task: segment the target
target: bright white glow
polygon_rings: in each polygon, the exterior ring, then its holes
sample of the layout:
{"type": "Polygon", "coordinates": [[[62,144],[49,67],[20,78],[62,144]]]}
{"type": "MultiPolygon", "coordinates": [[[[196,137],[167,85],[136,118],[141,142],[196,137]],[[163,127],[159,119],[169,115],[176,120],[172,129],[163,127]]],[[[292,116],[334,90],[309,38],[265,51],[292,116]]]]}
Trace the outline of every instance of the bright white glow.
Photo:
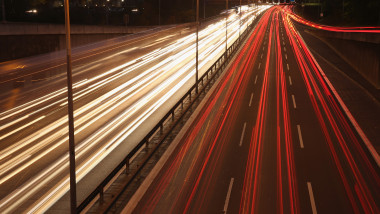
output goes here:
{"type": "MultiPolygon", "coordinates": [[[[77,177],[79,181],[108,155],[128,138],[132,133],[149,120],[151,116],[159,112],[167,101],[178,95],[182,91],[187,91],[187,87],[194,83],[195,67],[195,33],[191,33],[147,54],[133,58],[129,58],[120,64],[107,68],[100,74],[82,80],[73,85],[75,90],[74,97],[76,101],[105,88],[115,82],[122,82],[114,87],[76,109],[74,113],[76,130],[75,135],[78,140],[76,147],[76,159],[82,161],[77,164],[77,177]]],[[[30,166],[39,162],[48,154],[67,143],[67,117],[63,116],[27,136],[21,137],[9,147],[0,151],[1,168],[0,177],[0,185],[5,182],[15,177],[30,166]]],[[[0,212],[11,212],[37,193],[44,186],[52,186],[28,211],[33,212],[43,212],[69,190],[68,176],[64,176],[58,183],[51,185],[51,181],[64,173],[68,172],[68,154],[64,154],[50,165],[0,201],[0,212]]],[[[54,108],[66,108],[67,102],[64,98],[67,88],[63,88],[4,112],[0,113],[0,122],[5,124],[0,127],[0,131],[18,125],[13,131],[3,135],[1,139],[6,140],[27,128],[45,119],[41,114],[47,109],[54,108]],[[12,120],[15,116],[19,119],[12,120]]],[[[225,52],[225,18],[206,27],[199,32],[199,74],[202,75],[213,62],[225,52]]],[[[95,69],[101,69],[103,60],[111,60],[139,47],[132,47],[93,62],[88,65],[74,68],[74,72],[89,72],[95,69]]],[[[239,37],[239,16],[234,13],[228,16],[228,44],[232,44],[239,37]]],[[[252,22],[255,16],[264,11],[264,6],[254,10],[243,5],[242,10],[242,31],[252,22]]],[[[173,38],[177,34],[173,34],[155,40],[149,47],[156,43],[173,38]]]]}

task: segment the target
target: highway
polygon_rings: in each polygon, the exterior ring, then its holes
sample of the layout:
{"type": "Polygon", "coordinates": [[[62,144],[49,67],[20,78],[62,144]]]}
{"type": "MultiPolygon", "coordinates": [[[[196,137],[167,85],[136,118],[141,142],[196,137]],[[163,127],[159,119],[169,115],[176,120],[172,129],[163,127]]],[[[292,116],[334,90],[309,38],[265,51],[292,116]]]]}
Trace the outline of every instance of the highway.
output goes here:
{"type": "Polygon", "coordinates": [[[293,24],[293,16],[286,7],[276,6],[267,10],[241,50],[230,64],[224,75],[194,119],[183,134],[177,137],[170,153],[164,155],[168,160],[152,170],[157,176],[148,176],[121,213],[314,213],[380,213],[380,184],[379,157],[376,151],[371,151],[370,142],[355,124],[348,111],[310,52],[293,24]]]}
{"type": "MultiPolygon", "coordinates": [[[[125,42],[112,42],[96,48],[90,46],[74,54],[73,58],[75,139],[76,145],[77,182],[91,175],[95,183],[99,183],[113,168],[97,169],[96,165],[107,161],[116,166],[137,144],[171,107],[195,82],[195,35],[194,28],[180,26],[135,38],[125,42]],[[104,174],[96,174],[97,170],[104,174]]],[[[44,212],[69,191],[67,106],[64,56],[54,54],[22,60],[16,60],[0,64],[1,95],[0,132],[0,212],[44,212]]],[[[225,52],[226,20],[222,16],[200,27],[199,38],[199,77],[225,52]]],[[[243,6],[241,16],[231,9],[228,14],[228,45],[232,44],[239,37],[239,28],[242,31],[263,11],[269,6],[252,7],[243,6]],[[239,27],[239,19],[243,24],[239,27]]],[[[83,199],[92,189],[85,191],[79,187],[79,201],[83,199]]]]}

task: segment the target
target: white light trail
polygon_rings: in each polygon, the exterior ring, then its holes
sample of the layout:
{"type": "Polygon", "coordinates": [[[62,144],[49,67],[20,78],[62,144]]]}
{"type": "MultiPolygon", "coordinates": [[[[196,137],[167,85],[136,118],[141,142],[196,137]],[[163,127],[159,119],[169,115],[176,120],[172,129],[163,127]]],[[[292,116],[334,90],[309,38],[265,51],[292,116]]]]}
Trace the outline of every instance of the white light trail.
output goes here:
{"type": "MultiPolygon", "coordinates": [[[[195,43],[195,34],[193,33],[142,56],[132,59],[91,78],[85,79],[73,85],[77,90],[74,95],[74,99],[78,100],[106,87],[110,83],[122,80],[131,75],[131,77],[119,85],[76,109],[74,113],[75,119],[75,136],[82,136],[76,146],[77,159],[85,160],[77,164],[77,173],[78,181],[94,168],[137,129],[162,108],[167,101],[182,91],[188,91],[184,86],[193,84],[195,72],[195,43]],[[87,136],[82,133],[91,129],[91,134],[87,136]],[[102,124],[97,123],[104,118],[109,118],[102,124]]],[[[42,161],[43,157],[67,142],[67,118],[64,116],[39,129],[38,131],[20,139],[11,146],[0,151],[0,161],[2,161],[0,176],[0,185],[8,181],[27,168],[42,161]]],[[[50,181],[68,170],[68,154],[66,153],[31,179],[15,190],[0,201],[0,211],[10,212],[22,204],[39,191],[42,186],[48,185],[50,181]]],[[[17,115],[24,115],[6,125],[0,126],[0,131],[7,129],[28,120],[33,116],[35,117],[44,110],[56,106],[65,107],[67,103],[62,97],[66,92],[66,88],[62,88],[25,104],[0,114],[0,121],[6,121],[17,115]],[[38,107],[36,111],[31,110],[38,107]]],[[[223,19],[208,26],[199,32],[199,50],[200,62],[199,67],[200,75],[206,71],[208,63],[212,63],[225,51],[225,21],[223,19]]],[[[68,191],[69,187],[68,175],[57,183],[30,208],[30,212],[43,212],[68,191]]],[[[228,33],[228,44],[232,44],[239,37],[239,16],[234,13],[229,16],[228,33]]],[[[240,28],[244,30],[264,8],[260,7],[259,10],[252,10],[247,7],[243,7],[242,20],[247,20],[240,28]]],[[[17,128],[3,136],[0,139],[6,139],[45,118],[44,116],[31,121],[24,126],[17,128]]],[[[107,59],[135,49],[135,47],[106,57],[107,59]]],[[[100,65],[94,63],[86,69],[100,69],[100,65]]],[[[170,35],[155,41],[159,42],[174,36],[170,35]]]]}

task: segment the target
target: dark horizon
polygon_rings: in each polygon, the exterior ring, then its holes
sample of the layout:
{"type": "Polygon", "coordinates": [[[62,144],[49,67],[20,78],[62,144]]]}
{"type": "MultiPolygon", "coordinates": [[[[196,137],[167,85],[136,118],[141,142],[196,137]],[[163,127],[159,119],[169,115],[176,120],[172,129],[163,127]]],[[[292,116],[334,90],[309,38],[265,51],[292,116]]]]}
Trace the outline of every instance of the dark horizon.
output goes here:
{"type": "MultiPolygon", "coordinates": [[[[76,0],[70,2],[72,24],[105,25],[141,25],[145,26],[163,24],[175,24],[195,21],[195,10],[196,0],[183,1],[179,0],[117,0],[76,0]],[[160,17],[161,23],[158,23],[159,10],[158,12],[159,2],[161,11],[160,17]]],[[[380,1],[372,0],[343,0],[323,0],[318,1],[306,0],[297,0],[297,5],[296,12],[311,20],[321,23],[329,25],[360,26],[380,26],[380,1]],[[317,6],[315,2],[322,2],[317,6]],[[306,6],[301,6],[304,2],[306,6]]],[[[63,0],[48,1],[44,0],[36,0],[30,1],[24,0],[16,2],[9,0],[5,0],[5,18],[7,22],[23,22],[64,23],[63,0]]],[[[222,0],[200,0],[200,19],[217,15],[224,9],[226,1],[222,0]]],[[[229,0],[229,8],[239,5],[240,0],[229,0]]],[[[242,5],[258,1],[243,0],[242,5]]],[[[273,1],[276,2],[284,2],[282,1],[273,1]]]]}

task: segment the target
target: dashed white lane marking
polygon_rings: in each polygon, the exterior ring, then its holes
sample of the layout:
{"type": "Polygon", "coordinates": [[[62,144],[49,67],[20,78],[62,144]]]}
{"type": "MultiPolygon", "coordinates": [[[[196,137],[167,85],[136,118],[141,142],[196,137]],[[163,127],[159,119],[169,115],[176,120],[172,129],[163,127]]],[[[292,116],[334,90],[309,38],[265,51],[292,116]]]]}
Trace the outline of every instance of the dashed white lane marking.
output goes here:
{"type": "MultiPolygon", "coordinates": [[[[265,50],[265,47],[263,47],[263,50],[265,50]]],[[[265,44],[265,43],[264,42],[264,44],[265,44]]]]}
{"type": "Polygon", "coordinates": [[[250,102],[249,101],[249,106],[250,108],[252,103],[253,97],[253,93],[251,93],[250,102]]]}
{"type": "Polygon", "coordinates": [[[243,128],[240,140],[239,146],[241,147],[243,142],[244,137],[246,128],[246,123],[245,121],[243,128]]]}
{"type": "Polygon", "coordinates": [[[262,53],[261,56],[261,60],[263,56],[263,55],[262,53]]]}
{"type": "Polygon", "coordinates": [[[291,86],[292,84],[292,80],[290,75],[289,77],[289,82],[291,86]]]}
{"type": "Polygon", "coordinates": [[[310,199],[312,211],[313,214],[317,214],[316,205],[315,206],[315,201],[312,188],[311,183],[312,182],[307,182],[307,185],[310,199]]]}
{"type": "Polygon", "coordinates": [[[289,71],[290,70],[289,65],[288,63],[287,65],[287,70],[289,71]]]}
{"type": "Polygon", "coordinates": [[[259,63],[258,69],[260,69],[261,63],[259,63]]]}
{"type": "Polygon", "coordinates": [[[286,52],[286,47],[284,47],[284,51],[286,52]]]}
{"type": "Polygon", "coordinates": [[[254,84],[256,84],[258,78],[257,74],[255,78],[254,84]]]}
{"type": "Polygon", "coordinates": [[[285,54],[285,58],[287,59],[287,54],[285,54]]]}
{"type": "Polygon", "coordinates": [[[227,210],[228,206],[231,193],[233,184],[234,182],[234,178],[231,178],[230,182],[229,187],[226,198],[223,211],[224,211],[224,214],[228,213],[227,212],[227,210]]]}
{"type": "Polygon", "coordinates": [[[294,95],[292,95],[293,105],[293,106],[296,110],[296,104],[294,95]]]}
{"type": "Polygon", "coordinates": [[[303,148],[304,148],[304,146],[302,136],[300,125],[297,125],[298,134],[300,143],[300,147],[303,148]]]}

